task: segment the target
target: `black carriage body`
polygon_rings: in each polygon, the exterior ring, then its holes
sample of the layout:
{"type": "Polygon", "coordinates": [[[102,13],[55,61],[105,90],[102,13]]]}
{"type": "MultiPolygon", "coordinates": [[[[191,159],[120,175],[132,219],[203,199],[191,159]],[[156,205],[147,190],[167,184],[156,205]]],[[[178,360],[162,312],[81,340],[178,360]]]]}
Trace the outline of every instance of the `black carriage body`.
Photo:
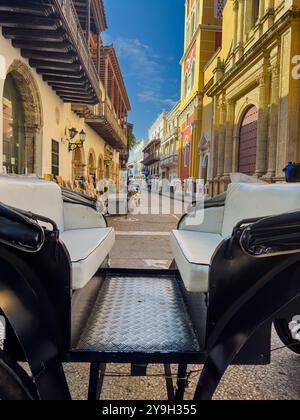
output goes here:
{"type": "MultiPolygon", "coordinates": [[[[80,362],[91,363],[97,377],[100,366],[110,363],[151,364],[178,364],[184,373],[188,364],[206,364],[196,394],[196,398],[210,398],[229,364],[266,364],[270,362],[272,321],[282,316],[293,315],[300,304],[300,284],[299,280],[300,258],[296,240],[294,248],[283,254],[279,251],[281,243],[277,241],[276,253],[259,258],[251,254],[242,245],[241,240],[245,227],[252,226],[251,234],[256,238],[256,223],[248,221],[240,224],[235,230],[232,237],[220,245],[215,254],[210,275],[210,289],[208,294],[187,293],[177,270],[126,270],[100,269],[97,275],[87,287],[71,296],[71,263],[67,250],[59,240],[59,233],[55,227],[52,231],[47,231],[43,247],[36,252],[29,252],[4,244],[0,245],[0,308],[8,323],[8,333],[4,351],[17,360],[25,360],[29,362],[40,399],[70,399],[69,393],[62,367],[62,362],[80,362]],[[188,326],[187,334],[193,344],[188,348],[178,346],[172,350],[172,340],[169,349],[152,348],[140,350],[99,346],[82,345],[84,336],[90,338],[94,326],[101,325],[101,309],[97,304],[106,298],[107,286],[112,278],[118,283],[130,283],[130,278],[141,283],[153,278],[172,286],[171,297],[173,306],[175,289],[179,300],[174,305],[186,304],[181,314],[188,326]]],[[[300,225],[300,212],[294,216],[291,228],[293,235],[296,227],[300,225]]],[[[119,322],[112,306],[110,315],[113,322],[119,322]]],[[[130,318],[131,328],[135,328],[134,319],[130,318]]],[[[174,333],[171,329],[166,331],[166,336],[174,333]]],[[[158,322],[157,329],[166,327],[158,322]]],[[[286,215],[286,224],[291,219],[286,215]]],[[[147,318],[144,325],[147,331],[147,318]]]]}

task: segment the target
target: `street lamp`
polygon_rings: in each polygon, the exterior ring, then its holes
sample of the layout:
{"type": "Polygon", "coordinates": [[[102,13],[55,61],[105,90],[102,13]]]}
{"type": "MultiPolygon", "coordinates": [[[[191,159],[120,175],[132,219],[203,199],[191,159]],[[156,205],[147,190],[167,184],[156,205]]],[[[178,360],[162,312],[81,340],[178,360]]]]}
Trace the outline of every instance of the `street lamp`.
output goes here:
{"type": "Polygon", "coordinates": [[[80,133],[78,133],[77,129],[73,127],[74,128],[69,129],[69,134],[70,138],[68,139],[67,140],[69,144],[69,152],[72,152],[78,149],[84,148],[83,147],[86,140],[86,134],[84,130],[82,129],[80,133]],[[78,134],[79,134],[79,138],[75,139],[78,134]]]}

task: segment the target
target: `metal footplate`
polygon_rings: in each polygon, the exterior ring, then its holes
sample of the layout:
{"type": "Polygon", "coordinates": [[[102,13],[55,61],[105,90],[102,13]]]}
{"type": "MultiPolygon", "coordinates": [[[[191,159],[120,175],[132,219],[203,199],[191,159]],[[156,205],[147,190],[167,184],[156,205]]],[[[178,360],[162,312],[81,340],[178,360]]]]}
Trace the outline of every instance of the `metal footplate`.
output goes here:
{"type": "Polygon", "coordinates": [[[121,278],[112,276],[107,278],[100,292],[93,310],[79,341],[78,349],[85,351],[92,351],[112,353],[192,353],[200,351],[200,347],[186,308],[178,282],[173,278],[163,277],[127,277],[121,278]]]}

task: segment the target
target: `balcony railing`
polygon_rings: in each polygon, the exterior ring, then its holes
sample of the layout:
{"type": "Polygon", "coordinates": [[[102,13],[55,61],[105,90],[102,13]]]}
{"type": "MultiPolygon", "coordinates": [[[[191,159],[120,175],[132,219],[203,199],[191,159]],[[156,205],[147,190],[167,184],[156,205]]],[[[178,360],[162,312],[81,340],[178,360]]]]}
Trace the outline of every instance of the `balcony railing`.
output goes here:
{"type": "Polygon", "coordinates": [[[179,129],[180,128],[176,127],[172,129],[163,137],[162,142],[163,143],[173,138],[178,136],[179,134],[179,129]]]}
{"type": "Polygon", "coordinates": [[[121,126],[119,121],[111,109],[106,101],[102,101],[97,105],[93,106],[83,105],[73,105],[71,109],[81,117],[85,119],[86,123],[92,127],[110,146],[119,150],[123,153],[127,149],[128,143],[126,128],[121,126]]]}
{"type": "Polygon", "coordinates": [[[178,152],[174,153],[161,156],[161,160],[160,165],[163,169],[163,167],[168,167],[177,165],[178,163],[178,152]]]}
{"type": "Polygon", "coordinates": [[[147,166],[160,161],[160,154],[158,153],[154,153],[150,154],[146,154],[144,155],[144,159],[143,163],[146,167],[147,166]]]}
{"type": "Polygon", "coordinates": [[[76,47],[77,51],[76,51],[80,59],[80,61],[87,73],[91,84],[97,95],[100,99],[99,77],[95,66],[91,56],[89,48],[76,11],[73,0],[52,0],[56,8],[59,13],[61,18],[68,29],[72,44],[76,47]]]}

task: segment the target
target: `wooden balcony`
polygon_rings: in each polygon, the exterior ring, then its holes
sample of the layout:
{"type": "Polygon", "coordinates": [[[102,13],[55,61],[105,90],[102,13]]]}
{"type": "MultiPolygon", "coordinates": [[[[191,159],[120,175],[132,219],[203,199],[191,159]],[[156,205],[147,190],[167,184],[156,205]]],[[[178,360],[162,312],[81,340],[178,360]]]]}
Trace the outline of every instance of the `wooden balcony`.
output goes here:
{"type": "Polygon", "coordinates": [[[38,0],[0,0],[0,24],[3,36],[11,40],[14,47],[21,49],[21,55],[29,60],[29,65],[34,68],[65,102],[92,104],[98,103],[100,98],[99,77],[89,51],[88,45],[72,0],[49,0],[45,2],[38,0]]]}
{"type": "Polygon", "coordinates": [[[144,154],[144,159],[142,163],[144,164],[142,165],[148,166],[160,161],[160,155],[158,151],[157,152],[148,154],[149,153],[144,154]]]}
{"type": "Polygon", "coordinates": [[[76,114],[85,119],[86,123],[90,126],[112,147],[119,150],[127,150],[128,139],[127,138],[126,128],[121,126],[120,123],[114,113],[110,108],[107,102],[105,101],[93,107],[82,105],[72,105],[72,109],[76,114]]]}

